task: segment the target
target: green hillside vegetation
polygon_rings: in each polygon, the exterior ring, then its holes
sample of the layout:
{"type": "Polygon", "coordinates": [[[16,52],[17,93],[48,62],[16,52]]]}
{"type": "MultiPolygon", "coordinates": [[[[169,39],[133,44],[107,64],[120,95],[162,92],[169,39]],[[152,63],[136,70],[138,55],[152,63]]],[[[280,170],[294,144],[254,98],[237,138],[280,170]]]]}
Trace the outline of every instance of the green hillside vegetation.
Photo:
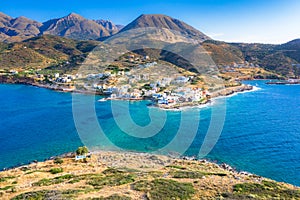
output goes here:
{"type": "Polygon", "coordinates": [[[284,76],[300,76],[300,71],[294,68],[292,64],[296,64],[300,63],[300,49],[299,40],[295,40],[288,43],[282,45],[260,44],[254,44],[236,43],[231,45],[238,47],[242,52],[245,60],[252,63],[257,64],[267,70],[273,71],[280,74],[284,76]]]}
{"type": "Polygon", "coordinates": [[[44,35],[42,36],[33,38],[26,40],[22,42],[7,44],[3,43],[0,44],[0,65],[1,69],[46,69],[44,68],[51,69],[60,70],[65,72],[74,70],[83,61],[87,54],[89,52],[100,43],[96,41],[78,41],[56,36],[44,35]]]}
{"type": "Polygon", "coordinates": [[[296,40],[291,41],[287,43],[277,46],[277,48],[276,49],[280,51],[281,50],[284,54],[285,55],[291,58],[292,59],[293,59],[299,63],[300,63],[300,39],[296,39],[296,40]]]}

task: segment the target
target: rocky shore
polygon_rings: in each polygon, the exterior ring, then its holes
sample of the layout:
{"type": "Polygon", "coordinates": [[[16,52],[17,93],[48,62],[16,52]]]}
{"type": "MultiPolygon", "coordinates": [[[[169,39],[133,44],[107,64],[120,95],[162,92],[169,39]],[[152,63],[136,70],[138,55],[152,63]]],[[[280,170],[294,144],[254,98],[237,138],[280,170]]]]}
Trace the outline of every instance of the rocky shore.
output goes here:
{"type": "Polygon", "coordinates": [[[227,96],[231,95],[235,93],[247,91],[249,91],[253,90],[253,86],[249,85],[240,85],[242,86],[238,86],[226,88],[219,91],[217,91],[210,94],[211,98],[214,98],[222,96],[227,96]]]}
{"type": "Polygon", "coordinates": [[[85,94],[91,94],[100,95],[102,94],[94,90],[89,91],[87,90],[79,90],[72,88],[69,87],[56,85],[43,83],[36,82],[34,79],[28,77],[14,78],[11,76],[0,76],[0,83],[13,84],[21,84],[34,86],[47,89],[64,92],[80,93],[85,94]]]}

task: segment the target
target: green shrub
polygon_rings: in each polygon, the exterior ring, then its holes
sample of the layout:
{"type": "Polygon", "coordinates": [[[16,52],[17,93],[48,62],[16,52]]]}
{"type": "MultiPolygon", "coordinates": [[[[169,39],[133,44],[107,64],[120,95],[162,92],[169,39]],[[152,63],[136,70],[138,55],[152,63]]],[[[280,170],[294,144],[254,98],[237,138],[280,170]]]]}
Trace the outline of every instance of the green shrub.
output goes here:
{"type": "Polygon", "coordinates": [[[292,190],[278,184],[279,183],[268,181],[262,181],[262,183],[261,184],[255,183],[248,183],[238,184],[234,185],[233,190],[233,194],[229,195],[232,197],[236,197],[235,198],[239,197],[241,199],[246,197],[253,196],[257,197],[261,199],[274,199],[272,198],[281,199],[300,199],[300,190],[292,190]]]}
{"type": "Polygon", "coordinates": [[[33,186],[46,186],[51,185],[51,180],[49,179],[43,178],[45,179],[42,179],[37,182],[33,183],[33,186]]]}
{"type": "Polygon", "coordinates": [[[95,177],[89,180],[87,183],[88,184],[98,188],[100,188],[104,186],[117,186],[125,184],[134,182],[135,180],[135,175],[127,174],[129,175],[121,174],[113,174],[115,175],[111,175],[102,177],[95,177]]]}
{"type": "Polygon", "coordinates": [[[222,176],[227,176],[227,173],[224,173],[221,172],[217,173],[204,173],[205,175],[209,175],[222,176]]]}
{"type": "Polygon", "coordinates": [[[112,195],[108,197],[102,197],[96,198],[92,198],[92,200],[129,200],[132,198],[125,196],[120,196],[116,194],[112,195]]]}
{"type": "Polygon", "coordinates": [[[201,178],[205,175],[204,174],[199,172],[193,171],[175,171],[171,173],[173,178],[183,178],[196,179],[201,178]]]}
{"type": "Polygon", "coordinates": [[[171,168],[177,169],[184,170],[187,168],[182,166],[176,165],[170,165],[166,167],[171,168]]]}
{"type": "Polygon", "coordinates": [[[76,154],[79,155],[83,155],[88,153],[89,152],[87,147],[85,146],[81,146],[83,147],[78,147],[77,151],[76,149],[76,154]]]}
{"type": "Polygon", "coordinates": [[[11,200],[22,200],[26,199],[33,200],[52,199],[73,199],[73,197],[81,191],[79,190],[65,190],[61,191],[55,190],[39,190],[41,191],[37,191],[27,192],[16,196],[11,200]]]}
{"type": "Polygon", "coordinates": [[[61,168],[52,168],[48,171],[52,174],[56,174],[64,172],[63,171],[63,169],[61,168]]]}
{"type": "Polygon", "coordinates": [[[191,199],[195,192],[195,191],[192,184],[190,183],[180,183],[176,181],[172,180],[162,179],[156,179],[152,181],[151,182],[143,180],[139,181],[134,184],[133,185],[133,189],[138,191],[142,191],[146,193],[147,198],[150,200],[160,200],[162,199],[167,200],[180,199],[182,200],[191,199]]]}
{"type": "Polygon", "coordinates": [[[14,187],[15,186],[8,185],[10,186],[6,186],[2,188],[0,188],[0,190],[8,190],[14,187]]]}
{"type": "Polygon", "coordinates": [[[71,179],[75,178],[75,176],[71,174],[67,174],[65,175],[56,177],[52,179],[45,179],[47,178],[42,179],[37,182],[33,183],[33,186],[47,186],[55,184],[58,184],[63,182],[67,180],[71,180],[71,179]]]}
{"type": "Polygon", "coordinates": [[[109,168],[107,169],[102,172],[102,173],[106,175],[111,175],[116,174],[123,173],[123,171],[118,169],[113,168],[109,168]]]}
{"type": "Polygon", "coordinates": [[[54,164],[62,164],[64,162],[62,158],[56,157],[54,160],[54,164]]]}
{"type": "Polygon", "coordinates": [[[4,177],[0,177],[0,182],[4,182],[10,179],[13,179],[17,177],[14,176],[8,176],[4,177]]]}

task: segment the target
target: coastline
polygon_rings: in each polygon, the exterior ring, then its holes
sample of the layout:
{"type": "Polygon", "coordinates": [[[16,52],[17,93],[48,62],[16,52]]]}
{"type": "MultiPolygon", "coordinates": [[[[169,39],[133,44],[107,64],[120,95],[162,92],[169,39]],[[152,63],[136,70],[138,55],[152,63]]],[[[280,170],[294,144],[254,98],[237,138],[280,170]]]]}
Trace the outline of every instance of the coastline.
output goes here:
{"type": "MultiPolygon", "coordinates": [[[[167,183],[185,184],[189,183],[194,189],[193,198],[212,199],[219,198],[222,196],[226,199],[227,195],[239,197],[240,193],[235,191],[234,188],[239,185],[264,186],[277,188],[274,192],[276,195],[279,190],[286,191],[291,191],[291,195],[298,195],[300,188],[286,183],[278,182],[257,175],[242,171],[238,172],[230,166],[224,163],[218,164],[204,159],[198,160],[188,157],[175,158],[171,156],[159,155],[148,153],[142,153],[122,151],[98,151],[92,153],[92,156],[85,161],[75,161],[74,154],[70,153],[61,156],[62,161],[61,165],[54,162],[55,157],[43,162],[37,162],[0,172],[0,176],[4,180],[0,182],[0,197],[3,199],[10,199],[19,195],[34,194],[41,191],[48,191],[59,195],[65,192],[78,191],[70,198],[75,199],[87,199],[102,196],[106,198],[116,194],[120,196],[127,196],[131,199],[138,199],[149,194],[139,190],[134,190],[134,185],[142,181],[148,181],[161,180],[167,183]],[[114,184],[107,184],[99,188],[92,184],[92,180],[97,180],[96,185],[100,184],[102,179],[106,177],[111,181],[117,181],[120,179],[110,179],[115,176],[120,177],[131,177],[128,181],[124,181],[114,184]],[[63,169],[58,173],[50,173],[52,169],[58,169],[63,169]]],[[[57,198],[62,196],[55,196],[52,198],[57,198]]],[[[266,195],[264,193],[256,195],[266,195]]]]}
{"type": "MultiPolygon", "coordinates": [[[[246,90],[242,92],[248,92],[252,90],[246,90]]],[[[223,98],[219,96],[217,97],[215,98],[223,98]]],[[[232,95],[232,94],[231,94],[230,94],[227,96],[232,95]]],[[[232,93],[234,94],[238,94],[236,93],[232,93]]],[[[254,89],[253,87],[252,91],[254,89]]],[[[189,158],[188,157],[188,159],[189,159],[189,158]]]]}
{"type": "Polygon", "coordinates": [[[202,102],[186,102],[178,104],[172,105],[155,105],[151,107],[162,109],[165,110],[180,110],[188,108],[201,108],[211,104],[214,100],[219,98],[232,96],[232,95],[245,92],[250,92],[255,90],[255,87],[250,85],[240,85],[242,86],[238,86],[227,88],[225,88],[221,90],[214,92],[210,94],[210,98],[202,102]]]}
{"type": "MultiPolygon", "coordinates": [[[[156,107],[165,110],[180,110],[186,108],[197,108],[210,104],[212,100],[216,99],[217,98],[230,96],[234,94],[250,91],[251,91],[255,88],[254,87],[250,85],[246,85],[242,84],[242,85],[222,89],[211,93],[209,98],[201,102],[186,102],[174,104],[165,105],[165,104],[156,105],[152,105],[152,107],[156,107]]],[[[16,79],[18,80],[12,79],[6,79],[0,76],[0,83],[7,84],[18,84],[29,85],[33,86],[52,90],[62,92],[79,93],[77,94],[104,95],[94,90],[78,90],[70,88],[61,87],[56,85],[43,84],[35,82],[31,79],[30,78],[16,79]]],[[[129,98],[124,99],[122,98],[111,98],[107,97],[109,98],[103,98],[99,101],[114,100],[134,101],[149,100],[148,98],[139,98],[135,99],[129,98]]]]}
{"type": "MultiPolygon", "coordinates": [[[[131,160],[130,157],[140,157],[146,160],[157,160],[152,158],[156,157],[163,158],[164,162],[154,162],[151,169],[160,168],[161,166],[165,166],[170,164],[172,160],[181,161],[185,161],[189,162],[190,161],[198,163],[206,163],[210,165],[216,166],[216,167],[229,172],[239,175],[253,176],[253,177],[261,179],[267,179],[272,180],[276,182],[280,182],[271,178],[267,178],[263,176],[259,175],[240,169],[240,170],[228,164],[223,162],[219,162],[218,160],[213,160],[205,158],[198,159],[194,156],[180,156],[175,153],[177,152],[166,154],[160,154],[148,152],[144,152],[125,150],[96,150],[88,152],[93,156],[100,156],[104,158],[101,162],[109,167],[116,168],[122,167],[126,168],[128,163],[127,162],[135,162],[138,160],[131,160]],[[116,159],[120,156],[123,156],[127,158],[125,163],[122,163],[122,160],[116,159]]],[[[0,176],[1,178],[1,173],[11,171],[19,170],[23,168],[34,166],[34,165],[52,162],[58,158],[75,160],[76,152],[67,152],[60,155],[52,156],[41,161],[34,160],[27,163],[28,164],[23,164],[14,166],[0,170],[0,176]]],[[[285,182],[281,182],[279,183],[287,184],[300,189],[300,186],[295,185],[285,182]]],[[[140,162],[137,163],[141,164],[140,162]]]]}
{"type": "Polygon", "coordinates": [[[13,79],[3,78],[3,76],[0,76],[0,84],[19,84],[33,86],[41,88],[62,92],[76,93],[83,94],[87,94],[102,95],[96,91],[79,90],[75,90],[71,88],[63,87],[55,85],[45,84],[43,84],[33,81],[34,80],[30,78],[16,79],[18,80],[13,79]]]}

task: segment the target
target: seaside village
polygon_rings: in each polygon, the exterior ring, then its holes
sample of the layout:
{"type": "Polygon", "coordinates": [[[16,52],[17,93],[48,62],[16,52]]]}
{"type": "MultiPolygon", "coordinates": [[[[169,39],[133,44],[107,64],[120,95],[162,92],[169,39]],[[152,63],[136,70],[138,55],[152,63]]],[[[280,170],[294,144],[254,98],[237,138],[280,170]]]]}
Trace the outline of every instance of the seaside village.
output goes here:
{"type": "Polygon", "coordinates": [[[134,54],[128,54],[122,61],[122,65],[115,63],[107,67],[100,73],[92,73],[86,75],[86,81],[83,85],[77,82],[76,88],[87,88],[95,90],[108,97],[99,100],[102,101],[118,99],[123,100],[139,100],[148,99],[158,106],[168,108],[185,105],[189,105],[203,103],[207,102],[209,98],[209,91],[204,87],[204,83],[196,74],[180,68],[166,62],[153,60],[148,56],[142,56],[134,54]],[[129,64],[136,64],[133,66],[129,64]]]}
{"type": "MultiPolygon", "coordinates": [[[[216,86],[214,82],[208,83],[206,77],[184,69],[163,61],[132,53],[124,55],[120,61],[111,64],[105,67],[101,67],[93,73],[85,71],[81,73],[71,74],[63,74],[60,72],[53,72],[49,74],[45,73],[44,70],[39,70],[31,75],[34,80],[34,84],[43,87],[70,92],[93,93],[106,96],[99,101],[119,99],[122,100],[140,100],[147,99],[152,100],[154,105],[165,108],[176,108],[180,106],[198,105],[208,102],[211,97],[211,92],[216,90],[220,86],[216,86]]],[[[226,80],[226,86],[238,86],[241,84],[235,79],[226,80]]],[[[230,69],[230,73],[243,67],[241,65],[225,66],[224,69],[230,69]]],[[[20,73],[27,73],[26,76],[30,76],[28,71],[19,72],[11,69],[9,73],[15,76],[21,76],[20,73]]],[[[247,68],[254,68],[250,64],[247,68]]],[[[224,77],[216,77],[220,79],[224,77]]]]}

